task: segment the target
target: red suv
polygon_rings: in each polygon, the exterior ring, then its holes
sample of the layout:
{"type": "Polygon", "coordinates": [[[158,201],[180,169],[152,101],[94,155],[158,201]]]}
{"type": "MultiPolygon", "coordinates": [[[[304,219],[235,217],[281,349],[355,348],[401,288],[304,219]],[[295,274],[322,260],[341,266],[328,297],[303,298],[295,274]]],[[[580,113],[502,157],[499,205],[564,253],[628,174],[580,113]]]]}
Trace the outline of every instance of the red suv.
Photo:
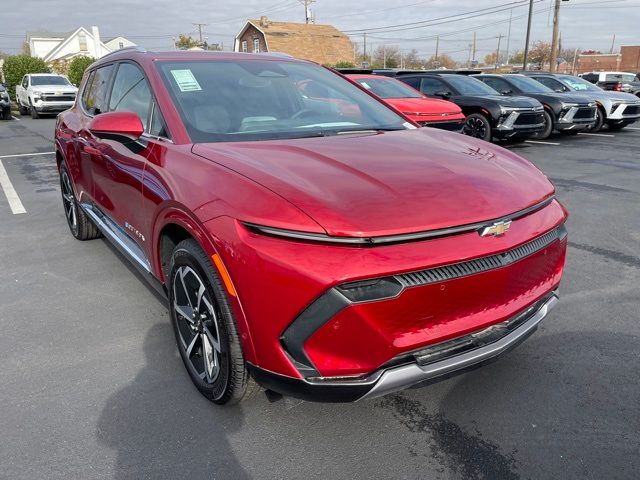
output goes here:
{"type": "Polygon", "coordinates": [[[337,73],[316,64],[273,55],[194,52],[155,53],[128,48],[103,57],[85,73],[75,107],[58,116],[55,139],[64,210],[72,235],[81,241],[104,235],[166,291],[179,352],[194,384],[208,398],[219,405],[241,400],[251,378],[270,390],[314,400],[347,401],[369,398],[437,379],[495,358],[528,336],[556,302],[567,247],[566,211],[555,198],[553,185],[531,163],[500,147],[450,132],[422,129],[337,73]],[[325,99],[311,98],[300,89],[311,81],[323,88],[325,99]]]}

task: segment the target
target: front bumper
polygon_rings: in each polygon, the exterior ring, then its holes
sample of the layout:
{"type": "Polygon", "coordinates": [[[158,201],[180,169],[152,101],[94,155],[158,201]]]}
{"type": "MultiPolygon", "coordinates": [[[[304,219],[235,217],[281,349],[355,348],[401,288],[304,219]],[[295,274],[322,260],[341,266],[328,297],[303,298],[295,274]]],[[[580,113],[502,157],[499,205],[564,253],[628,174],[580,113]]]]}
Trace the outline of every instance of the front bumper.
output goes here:
{"type": "Polygon", "coordinates": [[[626,123],[632,123],[640,119],[640,102],[635,103],[625,103],[617,104],[613,105],[612,109],[607,117],[607,121],[613,121],[618,122],[622,121],[626,123]]]}
{"type": "Polygon", "coordinates": [[[594,124],[596,120],[597,107],[593,106],[580,105],[571,107],[561,113],[554,127],[557,131],[578,131],[588,128],[594,124]]]}
{"type": "Polygon", "coordinates": [[[544,129],[545,125],[543,113],[543,109],[522,108],[512,110],[507,114],[502,116],[499,120],[494,130],[497,137],[502,138],[509,138],[515,135],[528,134],[533,134],[544,129]]]}
{"type": "Polygon", "coordinates": [[[424,127],[428,127],[441,129],[449,131],[460,132],[464,124],[464,118],[459,120],[433,121],[426,121],[422,120],[417,122],[420,126],[424,127]]]}
{"type": "Polygon", "coordinates": [[[37,112],[60,112],[64,111],[73,107],[74,103],[73,101],[57,102],[50,102],[36,101],[33,105],[37,112]]]}
{"type": "Polygon", "coordinates": [[[350,402],[378,397],[419,385],[424,385],[445,379],[493,361],[498,357],[514,348],[535,332],[539,324],[558,302],[558,293],[554,291],[543,299],[506,321],[455,339],[406,355],[385,367],[362,379],[348,380],[294,379],[275,374],[251,365],[250,370],[256,381],[265,387],[278,392],[306,400],[332,402],[350,402]]]}

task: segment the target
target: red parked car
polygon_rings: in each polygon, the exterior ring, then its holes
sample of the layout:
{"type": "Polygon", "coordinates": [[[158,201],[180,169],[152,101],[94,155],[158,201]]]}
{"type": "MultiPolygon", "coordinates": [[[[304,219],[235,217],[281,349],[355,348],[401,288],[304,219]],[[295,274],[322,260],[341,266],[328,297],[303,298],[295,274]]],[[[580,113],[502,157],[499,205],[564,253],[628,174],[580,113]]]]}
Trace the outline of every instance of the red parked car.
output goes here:
{"type": "Polygon", "coordinates": [[[404,83],[393,78],[378,75],[360,74],[346,74],[349,78],[376,95],[421,126],[428,126],[453,131],[461,131],[465,121],[465,116],[458,105],[445,100],[431,99],[404,83]]]}
{"type": "Polygon", "coordinates": [[[527,337],[555,304],[567,247],[566,212],[554,196],[554,186],[531,163],[497,146],[450,132],[419,128],[372,95],[318,64],[270,55],[193,52],[152,53],[133,48],[106,55],[87,69],[74,107],[58,116],[55,139],[64,210],[72,235],[81,241],[104,235],[167,293],[178,349],[192,381],[205,396],[219,405],[240,401],[251,378],[271,390],[314,400],[345,401],[370,398],[447,376],[495,358],[527,337]],[[311,98],[299,89],[304,80],[316,82],[333,101],[311,98]]]}

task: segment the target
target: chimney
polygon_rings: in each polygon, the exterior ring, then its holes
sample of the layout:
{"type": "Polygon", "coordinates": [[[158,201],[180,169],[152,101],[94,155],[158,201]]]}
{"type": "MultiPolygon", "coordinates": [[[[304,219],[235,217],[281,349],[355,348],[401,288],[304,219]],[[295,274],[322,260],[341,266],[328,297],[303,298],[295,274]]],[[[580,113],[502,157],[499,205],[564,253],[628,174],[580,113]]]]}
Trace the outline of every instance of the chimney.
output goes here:
{"type": "Polygon", "coordinates": [[[100,36],[99,30],[97,26],[92,26],[91,29],[92,35],[94,39],[95,58],[97,59],[103,56],[103,52],[102,52],[100,36]]]}
{"type": "Polygon", "coordinates": [[[268,27],[268,20],[267,16],[261,16],[260,19],[260,26],[265,28],[268,27]]]}

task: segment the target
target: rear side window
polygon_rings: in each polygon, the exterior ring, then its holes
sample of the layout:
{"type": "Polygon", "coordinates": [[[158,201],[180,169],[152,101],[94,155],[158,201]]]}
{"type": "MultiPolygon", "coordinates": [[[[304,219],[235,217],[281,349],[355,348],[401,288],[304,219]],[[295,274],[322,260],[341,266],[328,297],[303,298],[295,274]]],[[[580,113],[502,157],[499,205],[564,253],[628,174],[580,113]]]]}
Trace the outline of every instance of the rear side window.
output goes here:
{"type": "Polygon", "coordinates": [[[140,68],[133,64],[129,63],[122,63],[119,66],[115,77],[109,103],[109,111],[127,111],[135,113],[139,116],[144,126],[144,130],[148,132],[149,116],[152,98],[150,90],[145,77],[140,68]]]}
{"type": "Polygon", "coordinates": [[[588,81],[592,83],[597,83],[599,80],[599,75],[595,74],[585,74],[581,77],[588,81]]]}
{"type": "Polygon", "coordinates": [[[449,90],[446,86],[441,80],[434,78],[422,78],[420,88],[422,92],[428,95],[432,95],[438,92],[448,91],[449,90]]]}
{"type": "Polygon", "coordinates": [[[106,100],[107,89],[109,80],[114,67],[113,64],[98,68],[90,74],[82,98],[82,105],[86,112],[91,115],[97,115],[107,111],[106,100]]]}
{"type": "Polygon", "coordinates": [[[508,83],[502,79],[493,77],[481,77],[480,79],[495,90],[499,92],[507,91],[512,90],[508,83]]]}
{"type": "Polygon", "coordinates": [[[564,90],[564,85],[556,79],[548,77],[534,77],[534,79],[549,88],[555,91],[560,91],[564,90]]]}

